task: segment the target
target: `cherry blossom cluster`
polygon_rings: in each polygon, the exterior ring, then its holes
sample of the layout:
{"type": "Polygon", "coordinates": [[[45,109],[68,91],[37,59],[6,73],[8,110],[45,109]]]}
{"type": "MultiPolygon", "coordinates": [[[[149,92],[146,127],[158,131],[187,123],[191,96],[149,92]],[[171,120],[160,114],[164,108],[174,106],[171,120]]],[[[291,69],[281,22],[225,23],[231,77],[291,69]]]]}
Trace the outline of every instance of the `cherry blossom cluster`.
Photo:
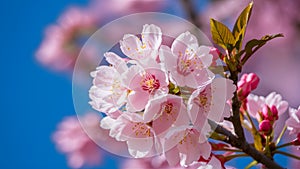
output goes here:
{"type": "Polygon", "coordinates": [[[220,53],[214,48],[206,46],[199,46],[197,39],[194,35],[189,32],[185,32],[176,37],[170,47],[163,44],[162,39],[162,30],[157,26],[152,24],[143,26],[142,34],[138,35],[126,34],[120,42],[120,46],[121,50],[126,57],[122,57],[117,54],[112,52],[108,52],[104,54],[106,61],[111,65],[101,65],[91,75],[93,78],[93,85],[90,89],[89,94],[91,99],[90,103],[92,107],[106,115],[101,121],[101,127],[110,131],[109,135],[119,141],[123,141],[127,143],[129,154],[135,158],[150,157],[154,155],[163,154],[170,165],[173,166],[180,164],[186,166],[201,161],[210,165],[209,161],[217,159],[212,153],[212,148],[207,139],[209,135],[212,131],[207,121],[210,120],[217,122],[223,121],[223,118],[230,115],[230,105],[226,102],[231,99],[236,88],[232,81],[213,73],[210,69],[212,65],[218,65],[217,61],[220,53]]]}
{"type": "Polygon", "coordinates": [[[255,147],[264,151],[268,148],[272,147],[275,151],[280,148],[292,145],[299,146],[300,144],[300,107],[296,109],[290,107],[287,101],[283,100],[281,95],[275,92],[271,92],[267,97],[251,94],[252,90],[257,88],[259,81],[259,77],[253,73],[248,74],[243,74],[243,75],[238,83],[238,87],[237,91],[241,102],[243,106],[240,107],[241,114],[245,115],[248,118],[243,120],[243,123],[246,129],[248,129],[253,135],[256,139],[255,141],[259,146],[255,147]],[[295,137],[294,141],[280,145],[276,145],[281,141],[282,137],[286,130],[290,131],[290,135],[295,137]],[[285,121],[285,127],[277,129],[282,133],[281,134],[275,133],[276,126],[278,121],[282,122],[285,121]],[[289,114],[289,118],[286,120],[283,116],[287,111],[288,110],[289,114]],[[254,118],[258,123],[258,128],[257,130],[253,120],[254,118]],[[260,139],[256,138],[258,134],[262,138],[260,139]],[[274,138],[276,134],[278,138],[274,138]]]}

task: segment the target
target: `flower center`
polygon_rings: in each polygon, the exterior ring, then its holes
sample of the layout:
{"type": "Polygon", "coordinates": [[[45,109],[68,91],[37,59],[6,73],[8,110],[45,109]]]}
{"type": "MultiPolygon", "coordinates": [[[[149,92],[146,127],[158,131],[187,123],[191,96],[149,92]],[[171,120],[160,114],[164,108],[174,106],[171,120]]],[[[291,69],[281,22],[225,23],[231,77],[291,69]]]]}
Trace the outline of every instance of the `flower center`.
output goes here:
{"type": "Polygon", "coordinates": [[[171,103],[165,103],[167,104],[163,105],[164,113],[171,114],[173,109],[173,104],[171,103]]]}
{"type": "Polygon", "coordinates": [[[209,110],[211,103],[210,104],[211,96],[212,95],[208,95],[209,91],[209,89],[206,89],[204,90],[198,95],[199,96],[194,98],[194,103],[196,104],[207,113],[209,110]]]}
{"type": "Polygon", "coordinates": [[[149,74],[151,73],[145,73],[147,74],[143,75],[143,80],[142,78],[141,85],[142,89],[149,92],[149,93],[153,93],[152,92],[160,87],[160,84],[158,79],[156,79],[155,75],[149,74]]]}
{"type": "Polygon", "coordinates": [[[196,70],[197,69],[202,69],[203,67],[201,60],[196,55],[193,49],[186,49],[185,53],[179,52],[179,57],[177,63],[178,67],[177,68],[179,73],[183,75],[187,75],[192,72],[196,70]]]}
{"type": "Polygon", "coordinates": [[[149,126],[148,128],[147,124],[139,122],[135,123],[132,127],[133,132],[134,131],[136,137],[140,136],[141,137],[149,137],[151,136],[151,132],[149,126]]]}

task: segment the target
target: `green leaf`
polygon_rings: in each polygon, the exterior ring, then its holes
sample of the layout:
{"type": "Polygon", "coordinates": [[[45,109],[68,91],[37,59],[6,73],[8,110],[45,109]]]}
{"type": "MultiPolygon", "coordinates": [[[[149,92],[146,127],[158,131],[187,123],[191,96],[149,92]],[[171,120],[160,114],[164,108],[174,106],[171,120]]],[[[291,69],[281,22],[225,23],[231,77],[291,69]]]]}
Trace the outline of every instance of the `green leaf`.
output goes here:
{"type": "Polygon", "coordinates": [[[242,42],[245,35],[246,28],[250,18],[253,5],[253,2],[250,2],[247,7],[243,10],[236,21],[232,32],[235,39],[235,41],[234,45],[237,49],[238,51],[240,50],[242,46],[242,42]]]}
{"type": "Polygon", "coordinates": [[[231,51],[232,49],[233,43],[234,45],[235,40],[233,35],[227,26],[226,26],[220,22],[217,21],[213,19],[211,19],[210,22],[212,38],[214,42],[226,50],[227,50],[231,51]]]}
{"type": "Polygon", "coordinates": [[[260,39],[253,39],[248,42],[247,43],[244,50],[240,51],[241,52],[237,54],[240,56],[243,56],[241,55],[245,54],[241,62],[243,66],[249,58],[260,48],[263,46],[269,41],[275,38],[279,37],[283,37],[283,34],[276,34],[274,35],[268,35],[264,36],[260,39]]]}
{"type": "Polygon", "coordinates": [[[254,139],[254,146],[257,150],[261,151],[263,149],[261,141],[261,137],[259,133],[258,132],[254,132],[256,133],[253,133],[254,139]]]}
{"type": "Polygon", "coordinates": [[[258,162],[254,160],[255,161],[253,161],[247,165],[244,169],[249,169],[254,166],[258,164],[258,162]]]}

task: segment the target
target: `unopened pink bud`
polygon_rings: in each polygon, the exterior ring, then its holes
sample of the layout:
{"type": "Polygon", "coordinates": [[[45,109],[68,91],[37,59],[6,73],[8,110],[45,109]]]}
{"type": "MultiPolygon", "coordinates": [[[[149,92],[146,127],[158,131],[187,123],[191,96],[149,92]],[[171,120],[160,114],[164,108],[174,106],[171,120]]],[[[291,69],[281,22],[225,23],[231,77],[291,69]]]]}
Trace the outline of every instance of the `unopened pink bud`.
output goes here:
{"type": "Polygon", "coordinates": [[[268,119],[271,115],[271,111],[268,105],[265,104],[262,109],[262,113],[264,117],[264,119],[268,119]]]}
{"type": "Polygon", "coordinates": [[[274,105],[272,105],[271,108],[270,108],[274,118],[274,120],[278,120],[278,111],[276,106],[274,105]]]}
{"type": "Polygon", "coordinates": [[[257,88],[259,81],[259,79],[257,75],[253,73],[249,73],[251,74],[243,74],[240,80],[237,85],[238,87],[239,96],[240,100],[244,100],[250,93],[252,91],[257,88]]]}
{"type": "Polygon", "coordinates": [[[258,85],[260,80],[258,76],[256,74],[252,73],[251,73],[249,74],[248,75],[246,81],[250,83],[251,87],[251,91],[252,90],[256,89],[258,85]]]}
{"type": "Polygon", "coordinates": [[[259,131],[263,132],[264,135],[270,135],[272,131],[272,126],[270,121],[268,120],[263,120],[259,125],[259,131]]]}
{"type": "Polygon", "coordinates": [[[278,120],[278,111],[276,107],[277,106],[272,105],[271,108],[267,105],[264,105],[263,109],[262,107],[262,112],[263,118],[267,120],[272,121],[278,120]]]}
{"type": "Polygon", "coordinates": [[[249,95],[251,91],[251,87],[245,80],[241,79],[238,83],[237,85],[238,87],[238,93],[240,100],[244,100],[249,95]]]}

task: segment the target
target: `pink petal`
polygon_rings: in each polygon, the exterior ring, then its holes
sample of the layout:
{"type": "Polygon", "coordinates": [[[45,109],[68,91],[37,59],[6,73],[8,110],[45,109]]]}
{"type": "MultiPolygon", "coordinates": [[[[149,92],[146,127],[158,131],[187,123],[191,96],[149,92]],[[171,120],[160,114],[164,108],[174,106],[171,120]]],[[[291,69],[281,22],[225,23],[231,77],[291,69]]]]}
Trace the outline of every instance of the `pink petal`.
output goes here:
{"type": "Polygon", "coordinates": [[[219,169],[223,168],[221,163],[220,160],[219,160],[214,156],[213,156],[207,165],[210,166],[214,169],[219,169]]]}
{"type": "Polygon", "coordinates": [[[138,50],[142,47],[142,43],[139,38],[134,35],[129,34],[125,34],[127,35],[124,35],[123,40],[120,41],[120,47],[123,53],[130,58],[135,59],[141,58],[142,56],[138,53],[137,49],[138,50]]]}
{"type": "Polygon", "coordinates": [[[278,110],[278,114],[279,116],[283,114],[285,111],[286,113],[286,111],[288,108],[288,102],[286,101],[282,101],[276,106],[278,110]]]}
{"type": "Polygon", "coordinates": [[[258,113],[261,109],[264,103],[264,100],[261,100],[263,99],[255,95],[251,94],[249,94],[249,96],[247,98],[247,109],[249,113],[252,117],[256,118],[258,113]]]}
{"type": "Polygon", "coordinates": [[[206,46],[201,46],[197,49],[196,53],[199,58],[200,58],[202,63],[205,67],[209,67],[211,65],[213,57],[213,55],[209,54],[210,52],[210,48],[206,46]]]}
{"type": "Polygon", "coordinates": [[[128,96],[128,102],[129,106],[127,107],[131,108],[127,111],[133,112],[140,111],[144,109],[145,109],[145,107],[149,99],[149,94],[145,91],[135,91],[134,93],[130,93],[128,96]]]}
{"type": "Polygon", "coordinates": [[[130,155],[131,155],[135,158],[139,158],[144,157],[150,152],[153,146],[153,138],[133,138],[127,141],[128,148],[130,155]]]}
{"type": "Polygon", "coordinates": [[[162,45],[160,48],[159,55],[161,62],[164,63],[165,66],[167,70],[172,72],[175,71],[176,71],[177,64],[177,60],[178,58],[174,55],[173,54],[171,50],[168,46],[162,45]]]}
{"type": "Polygon", "coordinates": [[[129,86],[132,85],[136,84],[136,83],[139,80],[137,79],[136,78],[134,82],[135,82],[134,84],[133,82],[133,79],[138,77],[141,71],[142,71],[141,68],[135,65],[132,65],[122,76],[121,78],[122,82],[125,86],[129,88],[133,86],[129,86]]]}
{"type": "MultiPolygon", "coordinates": [[[[234,96],[233,95],[234,90],[235,92],[236,87],[234,86],[232,81],[224,78],[218,78],[214,79],[211,85],[212,91],[211,109],[208,118],[217,122],[222,121],[223,121],[224,116],[224,111],[229,109],[226,109],[225,106],[227,106],[227,100],[234,96]],[[214,103],[218,103],[219,104],[214,104],[214,103]]],[[[229,112],[225,113],[225,114],[229,114],[227,113],[229,112]]]]}
{"type": "MultiPolygon", "coordinates": [[[[161,103],[160,107],[163,108],[160,110],[161,115],[155,120],[153,121],[152,126],[156,134],[159,135],[168,132],[168,131],[172,126],[172,125],[176,123],[176,122],[179,123],[181,119],[177,118],[179,117],[179,113],[181,110],[181,106],[185,106],[182,103],[182,98],[178,96],[172,95],[167,95],[167,101],[161,103]],[[165,106],[168,106],[166,111],[165,106]]],[[[187,121],[184,122],[186,122],[185,125],[188,125],[187,121]]]]}
{"type": "Polygon", "coordinates": [[[216,76],[208,69],[198,69],[194,71],[186,76],[184,79],[186,86],[193,88],[200,88],[198,87],[203,86],[210,83],[214,78],[216,76]]]}
{"type": "Polygon", "coordinates": [[[182,127],[177,127],[171,128],[171,130],[167,133],[165,137],[165,141],[163,147],[165,152],[166,152],[171,149],[175,147],[177,147],[178,143],[183,139],[185,135],[185,131],[188,126],[180,126],[182,127]]]}
{"type": "Polygon", "coordinates": [[[143,117],[144,121],[149,122],[153,120],[154,120],[160,116],[162,112],[161,111],[161,104],[165,102],[168,99],[164,96],[160,96],[150,100],[147,104],[145,108],[144,114],[143,117]]]}
{"type": "Polygon", "coordinates": [[[191,130],[187,130],[186,135],[182,141],[183,142],[179,143],[177,147],[178,147],[180,153],[184,154],[186,156],[185,159],[184,164],[187,165],[188,165],[194,162],[194,161],[198,161],[200,157],[200,153],[201,151],[199,143],[199,132],[198,132],[194,129],[189,129],[191,130]]]}
{"type": "Polygon", "coordinates": [[[126,63],[123,58],[122,58],[116,54],[112,52],[106,52],[104,55],[107,61],[108,62],[114,66],[117,70],[120,74],[121,73],[125,72],[128,68],[126,63]]]}
{"type": "Polygon", "coordinates": [[[162,33],[160,28],[159,27],[152,24],[149,25],[147,24],[143,26],[142,37],[143,44],[144,42],[147,48],[148,47],[152,49],[158,49],[162,42],[162,33]]]}
{"type": "MultiPolygon", "coordinates": [[[[184,87],[185,86],[186,86],[185,80],[186,82],[186,77],[180,74],[176,71],[172,71],[170,72],[171,76],[171,78],[175,81],[172,83],[174,83],[178,86],[184,87]]],[[[193,82],[193,86],[195,86],[194,84],[193,82]]]]}
{"type": "Polygon", "coordinates": [[[180,161],[179,151],[178,151],[177,147],[173,147],[173,148],[165,152],[166,161],[167,160],[169,165],[172,166],[178,165],[180,161]]]}
{"type": "Polygon", "coordinates": [[[196,37],[189,32],[185,32],[185,33],[180,34],[174,41],[172,45],[171,50],[176,56],[179,56],[180,54],[184,55],[187,48],[197,49],[198,47],[198,42],[196,37]]]}
{"type": "Polygon", "coordinates": [[[206,142],[200,144],[201,154],[201,155],[204,159],[208,159],[210,157],[212,149],[210,144],[208,144],[210,143],[206,141],[206,142]]]}

